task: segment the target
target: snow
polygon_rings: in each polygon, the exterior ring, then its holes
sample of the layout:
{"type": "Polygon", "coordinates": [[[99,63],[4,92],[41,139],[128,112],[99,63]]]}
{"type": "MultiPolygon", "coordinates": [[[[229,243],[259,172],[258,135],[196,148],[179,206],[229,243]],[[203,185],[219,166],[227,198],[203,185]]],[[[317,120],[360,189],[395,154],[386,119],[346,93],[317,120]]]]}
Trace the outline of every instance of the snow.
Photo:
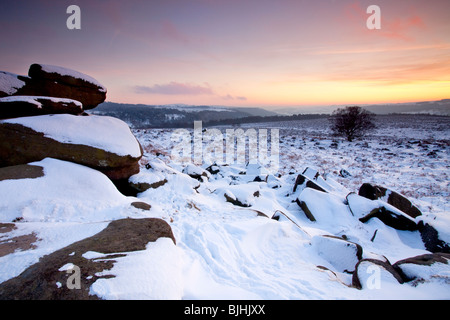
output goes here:
{"type": "MultiPolygon", "coordinates": [[[[449,265],[440,264],[428,269],[424,266],[404,266],[409,273],[422,275],[423,281],[401,284],[382,268],[373,268],[374,264],[363,261],[358,268],[363,289],[351,288],[352,276],[346,272],[355,266],[354,248],[339,239],[328,240],[324,235],[343,237],[363,247],[362,257],[394,262],[427,253],[418,231],[398,231],[375,218],[363,224],[353,212],[366,211],[380,204],[382,200],[373,202],[348,192],[357,192],[360,185],[367,180],[407,194],[420,208],[423,214],[420,219],[432,222],[441,236],[447,237],[450,229],[448,206],[448,147],[441,146],[438,158],[430,158],[415,144],[409,149],[399,147],[391,137],[373,136],[368,141],[369,147],[341,142],[340,149],[332,150],[328,147],[333,139],[323,130],[320,135],[313,129],[302,136],[295,129],[287,129],[280,134],[280,175],[267,175],[267,182],[253,182],[256,172],[238,164],[220,165],[214,167],[220,171],[199,182],[185,173],[195,169],[173,162],[169,155],[156,156],[146,151],[139,175],[132,176],[135,182],[154,182],[164,179],[168,182],[155,189],[150,189],[137,195],[138,200],[152,204],[150,212],[134,209],[129,206],[136,198],[122,196],[105,176],[91,169],[59,160],[47,159],[32,164],[42,166],[46,176],[34,179],[0,181],[0,222],[9,222],[17,217],[24,218],[8,236],[17,236],[35,232],[38,239],[35,250],[18,251],[0,258],[0,283],[18,274],[42,256],[105,229],[109,221],[126,217],[157,217],[169,222],[176,240],[176,246],[170,239],[162,238],[147,244],[146,249],[115,257],[113,269],[103,271],[101,275],[114,276],[96,280],[89,291],[105,299],[391,299],[450,299],[449,265]],[[316,178],[307,173],[318,184],[327,185],[328,194],[309,188],[293,192],[295,178],[307,168],[314,168],[321,175],[316,178]],[[316,217],[315,222],[309,220],[296,202],[297,198],[305,202],[316,217]],[[251,207],[240,207],[226,201],[225,192],[247,203],[251,207]],[[344,168],[352,174],[346,178],[339,176],[339,169],[344,168]],[[397,152],[397,161],[385,158],[389,152],[397,152]],[[279,221],[262,216],[259,211],[268,216],[279,215],[279,221]]],[[[135,132],[144,149],[149,142],[165,149],[167,155],[174,145],[171,139],[172,130],[163,129],[135,132]]],[[[108,254],[89,251],[82,255],[88,259],[110,259],[108,254]]],[[[439,132],[436,140],[446,136],[447,132],[439,132]]],[[[441,144],[433,139],[431,149],[441,144]]],[[[399,128],[398,135],[401,139],[404,128],[399,128]]]]}
{"type": "Polygon", "coordinates": [[[57,66],[40,64],[42,68],[42,70],[48,73],[55,73],[64,76],[69,76],[78,79],[80,79],[84,81],[95,85],[99,87],[101,92],[106,92],[106,88],[99,82],[97,80],[90,76],[77,71],[62,67],[57,66]]]}
{"type": "Polygon", "coordinates": [[[343,240],[321,236],[316,236],[311,239],[311,244],[314,249],[317,250],[318,254],[330,263],[334,267],[332,268],[338,270],[341,272],[347,271],[351,271],[355,270],[355,266],[358,261],[356,246],[351,244],[348,242],[343,240]]]}
{"type": "Polygon", "coordinates": [[[45,134],[45,136],[53,139],[62,143],[66,143],[86,145],[98,148],[123,156],[130,155],[133,157],[140,157],[141,153],[139,144],[126,123],[116,118],[104,116],[90,116],[82,117],[66,114],[57,114],[55,115],[46,115],[11,119],[0,121],[7,123],[19,124],[45,134]]]}
{"type": "Polygon", "coordinates": [[[381,282],[385,286],[391,287],[394,291],[397,286],[398,282],[391,273],[382,267],[378,266],[370,261],[363,261],[359,264],[357,272],[361,282],[363,289],[374,290],[381,289],[381,282]],[[377,275],[377,278],[373,277],[377,275]]]}
{"type": "Polygon", "coordinates": [[[231,185],[224,188],[218,188],[214,193],[225,199],[227,195],[230,198],[235,201],[239,201],[242,205],[250,207],[255,205],[257,196],[260,190],[258,183],[252,183],[245,185],[231,185]]]}
{"type": "Polygon", "coordinates": [[[6,180],[0,181],[0,213],[0,222],[10,222],[18,218],[22,218],[30,222],[62,222],[103,221],[114,217],[118,218],[122,216],[121,212],[117,210],[117,206],[125,206],[132,202],[126,197],[122,195],[105,175],[91,168],[69,162],[48,158],[30,164],[44,168],[44,176],[34,179],[6,180]]]}
{"type": "Polygon", "coordinates": [[[148,244],[145,250],[128,253],[125,257],[113,258],[117,261],[112,270],[102,272],[97,274],[98,276],[111,275],[115,275],[110,279],[99,279],[90,287],[90,294],[99,296],[104,299],[113,300],[124,300],[167,299],[172,300],[177,299],[181,299],[182,295],[183,279],[180,266],[182,262],[179,249],[174,244],[172,240],[168,238],[160,238],[156,242],[148,244]]]}
{"type": "Polygon", "coordinates": [[[74,269],[75,265],[72,263],[68,263],[64,265],[57,270],[60,271],[65,271],[69,270],[74,269]]]}
{"type": "Polygon", "coordinates": [[[25,82],[21,80],[18,79],[17,75],[12,73],[1,71],[0,72],[0,92],[4,92],[8,95],[12,95],[16,93],[18,89],[22,88],[25,84],[25,82]]]}

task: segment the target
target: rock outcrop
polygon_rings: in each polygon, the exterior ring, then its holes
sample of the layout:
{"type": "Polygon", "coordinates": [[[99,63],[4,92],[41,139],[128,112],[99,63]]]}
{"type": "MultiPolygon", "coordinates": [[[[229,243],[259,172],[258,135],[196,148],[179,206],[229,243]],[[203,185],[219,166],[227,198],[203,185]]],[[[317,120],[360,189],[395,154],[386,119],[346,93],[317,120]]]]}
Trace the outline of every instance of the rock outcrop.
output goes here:
{"type": "Polygon", "coordinates": [[[0,284],[0,300],[98,300],[97,296],[89,294],[90,286],[101,277],[100,271],[112,269],[115,257],[125,256],[128,252],[143,250],[149,242],[153,242],[162,237],[170,238],[175,244],[175,239],[168,223],[163,220],[155,218],[147,218],[145,219],[125,219],[113,221],[102,231],[95,235],[72,244],[41,258],[39,262],[29,267],[18,276],[0,284]],[[70,289],[66,284],[71,274],[61,268],[68,265],[73,265],[78,267],[80,271],[80,289],[70,289]],[[97,252],[108,255],[108,259],[91,259],[84,254],[89,251],[97,252]]]}
{"type": "Polygon", "coordinates": [[[0,128],[0,167],[19,165],[41,160],[48,157],[78,163],[99,170],[115,181],[125,180],[139,172],[139,161],[143,154],[143,150],[126,123],[118,119],[98,116],[85,116],[84,110],[94,108],[105,100],[107,89],[92,77],[70,69],[50,65],[32,64],[28,76],[20,76],[7,72],[0,72],[0,98],[0,128]]]}
{"type": "Polygon", "coordinates": [[[81,115],[83,112],[83,106],[79,101],[68,99],[39,96],[12,96],[8,97],[0,98],[0,119],[5,119],[40,115],[51,114],[66,114],[81,115]]]}
{"type": "Polygon", "coordinates": [[[4,120],[0,121],[0,167],[19,165],[41,160],[48,157],[78,163],[99,170],[113,180],[124,179],[139,172],[139,160],[143,154],[139,143],[124,122],[116,118],[98,116],[80,117],[64,114],[59,115],[48,115],[4,120]]]}
{"type": "Polygon", "coordinates": [[[0,72],[0,97],[11,96],[9,95],[20,96],[47,96],[51,97],[72,99],[81,102],[85,110],[94,108],[101,103],[105,101],[107,91],[105,87],[92,77],[71,69],[55,66],[39,64],[34,64],[29,67],[28,77],[5,72],[0,72]]]}

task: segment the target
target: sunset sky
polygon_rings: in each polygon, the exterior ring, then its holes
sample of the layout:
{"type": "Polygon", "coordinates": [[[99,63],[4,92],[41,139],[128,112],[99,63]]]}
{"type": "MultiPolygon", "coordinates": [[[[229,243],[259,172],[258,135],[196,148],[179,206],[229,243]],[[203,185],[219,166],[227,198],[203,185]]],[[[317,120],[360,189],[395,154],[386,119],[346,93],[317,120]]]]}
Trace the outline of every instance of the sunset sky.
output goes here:
{"type": "Polygon", "coordinates": [[[59,65],[88,74],[104,84],[108,90],[107,101],[127,103],[166,104],[174,103],[240,106],[260,106],[268,109],[278,107],[347,104],[359,104],[438,100],[450,97],[450,0],[226,0],[170,0],[150,1],[146,0],[50,1],[1,0],[0,5],[0,70],[26,75],[32,63],[59,65]],[[75,4],[81,8],[81,30],[70,30],[66,28],[67,6],[75,4]],[[381,30],[370,30],[366,27],[367,9],[371,4],[381,7],[381,30]]]}

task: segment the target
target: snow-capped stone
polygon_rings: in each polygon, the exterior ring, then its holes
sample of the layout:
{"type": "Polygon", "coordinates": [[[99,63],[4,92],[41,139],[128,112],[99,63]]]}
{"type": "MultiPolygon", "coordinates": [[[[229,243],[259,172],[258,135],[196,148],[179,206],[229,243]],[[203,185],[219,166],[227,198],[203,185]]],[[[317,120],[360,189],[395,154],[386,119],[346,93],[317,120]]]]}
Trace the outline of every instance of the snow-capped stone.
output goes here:
{"type": "Polygon", "coordinates": [[[102,84],[92,77],[88,75],[82,73],[68,68],[57,66],[41,64],[34,64],[30,66],[28,75],[33,79],[42,79],[59,82],[79,87],[90,87],[95,88],[100,90],[98,91],[106,92],[106,88],[102,84]]]}
{"type": "Polygon", "coordinates": [[[26,85],[16,93],[22,95],[43,96],[47,96],[72,99],[81,102],[85,110],[94,108],[99,104],[105,101],[107,91],[105,87],[93,78],[77,71],[61,67],[48,65],[36,64],[31,65],[28,73],[30,78],[26,80],[26,85]]]}
{"type": "Polygon", "coordinates": [[[0,71],[0,97],[4,97],[13,95],[30,96],[46,96],[50,97],[71,99],[81,102],[85,110],[94,108],[101,103],[105,101],[107,91],[105,87],[95,79],[88,75],[66,68],[57,66],[38,64],[34,64],[29,67],[28,77],[14,74],[8,72],[0,71]]]}
{"type": "Polygon", "coordinates": [[[152,188],[155,189],[160,187],[167,183],[168,181],[166,177],[163,173],[145,170],[141,170],[140,172],[130,177],[128,181],[131,187],[138,192],[144,192],[147,190],[152,188]]]}
{"type": "Polygon", "coordinates": [[[326,192],[328,192],[327,191],[315,182],[309,178],[302,174],[299,174],[294,184],[293,191],[294,193],[298,190],[302,190],[306,188],[311,188],[319,191],[326,192]]]}
{"type": "Polygon", "coordinates": [[[19,76],[15,74],[3,71],[0,71],[0,97],[4,97],[9,96],[14,94],[26,84],[23,80],[19,79],[19,76]]]}
{"type": "Polygon", "coordinates": [[[375,200],[380,199],[384,201],[402,211],[410,216],[410,217],[415,218],[422,214],[418,208],[408,199],[404,196],[399,193],[385,187],[368,183],[364,183],[360,188],[358,194],[362,196],[371,200],[375,200]]]}
{"type": "Polygon", "coordinates": [[[311,241],[312,247],[316,250],[318,254],[332,265],[336,271],[349,273],[353,272],[358,261],[362,259],[363,249],[359,244],[337,237],[325,235],[323,236],[314,236],[311,241]]]}
{"type": "Polygon", "coordinates": [[[297,199],[297,202],[311,221],[317,221],[323,223],[325,223],[340,219],[350,215],[348,206],[343,203],[341,198],[333,194],[320,191],[307,187],[300,194],[297,199]]]}
{"type": "MultiPolygon", "coordinates": [[[[380,289],[385,286],[392,285],[402,284],[404,281],[394,268],[387,262],[374,259],[362,259],[357,263],[355,272],[353,273],[352,280],[352,286],[358,289],[380,289]]],[[[399,299],[402,297],[398,297],[399,299]]]]}
{"type": "Polygon", "coordinates": [[[188,175],[193,178],[199,180],[201,183],[205,177],[207,179],[210,175],[210,173],[208,171],[204,170],[200,167],[197,166],[193,164],[188,164],[183,170],[182,172],[188,175]]]}
{"type": "Polygon", "coordinates": [[[139,172],[139,160],[142,156],[142,149],[126,123],[118,119],[110,117],[94,116],[80,117],[72,115],[61,114],[59,115],[48,115],[2,120],[0,122],[0,166],[9,166],[42,160],[47,157],[70,161],[91,167],[104,173],[112,179],[123,179],[139,172]]]}
{"type": "Polygon", "coordinates": [[[427,250],[431,252],[437,252],[450,253],[450,240],[448,236],[448,232],[445,226],[449,224],[450,218],[447,217],[447,215],[439,215],[438,217],[434,216],[431,218],[427,217],[426,219],[419,221],[418,225],[422,240],[427,250]]]}
{"type": "Polygon", "coordinates": [[[442,253],[434,253],[432,254],[426,254],[405,259],[396,262],[393,266],[403,277],[405,281],[409,281],[413,280],[420,281],[441,281],[444,283],[450,284],[450,254],[442,253]]]}
{"type": "MultiPolygon", "coordinates": [[[[16,277],[0,284],[0,300],[9,300],[13,299],[26,300],[67,300],[72,299],[81,300],[98,299],[103,297],[101,288],[108,284],[101,281],[111,277],[106,270],[111,269],[121,258],[141,252],[145,255],[148,266],[139,264],[141,268],[141,282],[145,274],[149,273],[153,283],[144,286],[144,291],[154,292],[153,298],[157,298],[159,294],[164,296],[165,290],[160,288],[166,287],[172,273],[163,272],[167,269],[173,271],[180,267],[178,261],[171,261],[167,259],[167,251],[176,250],[175,239],[169,224],[162,219],[152,218],[144,219],[123,219],[110,222],[106,228],[93,236],[74,243],[45,256],[16,277]],[[77,266],[81,272],[78,288],[69,286],[71,283],[67,271],[77,266]],[[146,245],[150,243],[157,243],[164,239],[164,250],[153,250],[146,245]],[[158,268],[150,269],[152,264],[157,264],[158,268]],[[94,284],[96,290],[90,290],[94,284]]],[[[132,278],[136,271],[128,269],[119,277],[127,276],[132,278]]],[[[165,298],[174,298],[172,295],[165,298]]],[[[131,286],[132,290],[137,287],[131,286]]]]}
{"type": "Polygon", "coordinates": [[[83,113],[83,105],[78,101],[69,99],[49,97],[39,96],[11,96],[9,97],[0,98],[0,119],[14,118],[50,114],[68,114],[79,115],[83,113]]]}
{"type": "Polygon", "coordinates": [[[41,161],[15,167],[0,168],[0,172],[11,172],[25,167],[30,174],[15,175],[0,181],[0,222],[9,222],[19,218],[25,221],[86,221],[102,221],[107,218],[111,219],[122,217],[118,215],[112,215],[110,209],[118,207],[127,207],[132,201],[119,192],[110,179],[100,172],[84,166],[70,162],[47,158],[41,161]]]}
{"type": "Polygon", "coordinates": [[[373,218],[377,218],[390,227],[400,230],[409,230],[413,231],[419,229],[414,219],[402,211],[391,205],[381,200],[371,200],[351,192],[346,198],[351,213],[363,223],[368,221],[373,218]]]}
{"type": "Polygon", "coordinates": [[[250,207],[255,204],[256,198],[260,196],[260,187],[257,182],[244,185],[232,185],[222,188],[216,189],[215,193],[225,198],[227,202],[229,202],[237,206],[244,207],[250,207]]]}

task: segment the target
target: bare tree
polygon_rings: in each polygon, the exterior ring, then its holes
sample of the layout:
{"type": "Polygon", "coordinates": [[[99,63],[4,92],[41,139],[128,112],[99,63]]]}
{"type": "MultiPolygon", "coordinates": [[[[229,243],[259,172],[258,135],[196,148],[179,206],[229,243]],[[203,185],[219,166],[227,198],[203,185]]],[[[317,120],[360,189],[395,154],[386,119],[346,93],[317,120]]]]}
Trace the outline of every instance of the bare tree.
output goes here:
{"type": "Polygon", "coordinates": [[[346,106],[348,107],[338,109],[333,112],[330,118],[330,121],[332,126],[331,128],[334,134],[344,136],[351,142],[356,138],[359,138],[365,135],[367,131],[371,130],[375,128],[374,119],[375,115],[373,113],[366,110],[358,106],[346,106]]]}

